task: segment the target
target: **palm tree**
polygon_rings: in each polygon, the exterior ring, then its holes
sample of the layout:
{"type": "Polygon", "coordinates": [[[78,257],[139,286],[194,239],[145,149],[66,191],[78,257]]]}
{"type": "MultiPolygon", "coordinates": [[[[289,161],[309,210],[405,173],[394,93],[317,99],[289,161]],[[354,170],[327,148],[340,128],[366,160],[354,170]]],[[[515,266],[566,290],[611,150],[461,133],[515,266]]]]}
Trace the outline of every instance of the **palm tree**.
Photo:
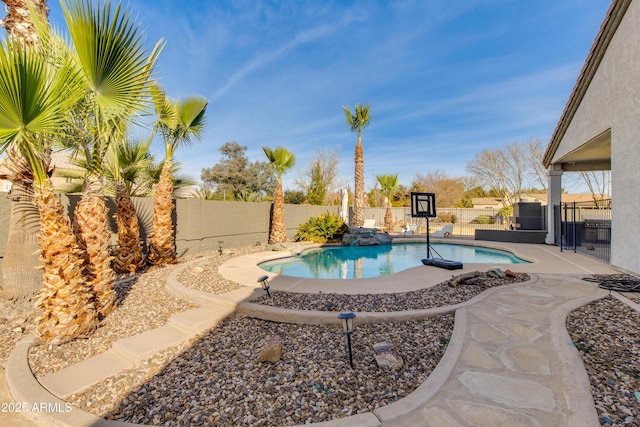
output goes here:
{"type": "Polygon", "coordinates": [[[357,104],[355,108],[355,115],[351,113],[348,107],[343,106],[347,123],[351,131],[357,131],[357,142],[355,150],[355,161],[354,184],[355,188],[354,201],[354,215],[353,220],[355,226],[362,226],[364,219],[365,196],[364,187],[364,154],[361,140],[362,130],[369,124],[371,119],[370,114],[370,104],[357,104]]]}
{"type": "Polygon", "coordinates": [[[114,252],[114,271],[134,273],[144,268],[145,262],[140,235],[139,223],[136,210],[131,197],[136,191],[135,186],[145,186],[143,177],[152,163],[153,159],[149,152],[149,148],[152,141],[150,137],[146,142],[128,140],[124,143],[111,145],[108,153],[106,167],[108,172],[107,174],[115,185],[116,215],[115,215],[118,233],[118,245],[114,252]]]}
{"type": "Polygon", "coordinates": [[[7,16],[0,21],[0,25],[4,26],[11,37],[28,45],[34,45],[38,43],[38,35],[30,12],[33,10],[46,20],[48,15],[49,9],[47,5],[47,0],[30,0],[32,8],[30,9],[26,0],[1,0],[5,3],[8,10],[7,16]]]}
{"type": "Polygon", "coordinates": [[[74,65],[67,61],[60,62],[55,65],[39,50],[16,43],[6,42],[0,48],[0,153],[12,147],[19,151],[31,169],[34,187],[34,199],[40,213],[40,256],[43,272],[43,287],[37,298],[36,303],[43,311],[36,321],[36,332],[43,341],[58,342],[90,334],[97,326],[97,315],[94,305],[91,287],[81,275],[83,260],[69,221],[48,177],[47,159],[50,139],[60,135],[71,107],[82,95],[82,86],[74,65]]]}
{"type": "Polygon", "coordinates": [[[157,86],[153,86],[151,92],[158,118],[155,129],[162,135],[165,151],[165,158],[160,177],[154,196],[153,232],[150,241],[148,259],[152,264],[162,265],[176,262],[176,255],[174,229],[172,220],[173,202],[173,182],[172,177],[173,157],[176,150],[181,144],[190,145],[194,139],[200,139],[205,123],[205,113],[209,101],[201,97],[191,97],[182,101],[169,99],[164,91],[157,86]]]}
{"type": "Polygon", "coordinates": [[[149,85],[151,71],[160,49],[159,42],[150,54],[145,51],[143,38],[129,12],[118,4],[113,11],[108,1],[99,8],[93,8],[88,1],[81,0],[73,4],[60,3],[75,51],[71,52],[77,61],[85,88],[85,95],[74,111],[71,137],[75,138],[86,159],[90,159],[81,199],[74,211],[75,226],[81,246],[86,249],[85,273],[91,282],[97,298],[97,307],[101,316],[106,315],[113,307],[115,300],[114,290],[115,274],[111,267],[107,213],[104,195],[103,168],[104,159],[110,145],[124,139],[124,127],[134,114],[148,107],[146,95],[149,85]]]}
{"type": "Polygon", "coordinates": [[[292,168],[295,163],[295,155],[283,147],[277,147],[273,150],[266,147],[262,147],[264,152],[270,163],[275,169],[277,176],[277,184],[274,198],[269,239],[269,244],[281,243],[287,241],[286,230],[284,224],[284,196],[282,186],[282,175],[292,168]]]}
{"type": "Polygon", "coordinates": [[[391,199],[396,192],[398,188],[398,174],[394,175],[377,175],[376,178],[378,182],[381,186],[382,193],[386,196],[387,202],[384,221],[384,226],[387,231],[390,231],[392,228],[392,222],[393,222],[391,210],[391,199]]]}
{"type": "MultiPolygon", "coordinates": [[[[14,299],[31,298],[40,289],[42,282],[42,271],[35,268],[39,263],[36,251],[38,249],[39,217],[38,211],[33,202],[33,176],[28,164],[18,150],[11,148],[6,151],[7,155],[5,164],[9,173],[4,177],[12,182],[9,198],[11,202],[11,211],[7,242],[2,262],[3,266],[2,271],[3,278],[2,289],[5,296],[14,299]]],[[[38,38],[30,12],[24,0],[3,0],[9,13],[0,23],[6,30],[13,40],[31,46],[37,44],[38,38]]],[[[34,0],[32,4],[36,12],[46,21],[48,13],[47,0],[34,0]]]]}

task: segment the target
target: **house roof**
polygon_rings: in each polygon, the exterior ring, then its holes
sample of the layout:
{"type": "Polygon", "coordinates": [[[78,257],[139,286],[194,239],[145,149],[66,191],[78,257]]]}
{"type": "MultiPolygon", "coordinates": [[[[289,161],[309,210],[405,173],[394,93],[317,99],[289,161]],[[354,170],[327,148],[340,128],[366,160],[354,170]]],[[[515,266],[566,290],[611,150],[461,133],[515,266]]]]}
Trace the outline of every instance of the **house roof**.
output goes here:
{"type": "MultiPolygon", "coordinates": [[[[593,196],[589,193],[566,194],[566,193],[561,195],[561,203],[570,203],[577,202],[575,203],[593,202],[593,196]]],[[[533,198],[537,199],[541,202],[546,204],[548,201],[548,195],[545,193],[536,193],[534,194],[526,194],[522,195],[529,198],[533,198]]],[[[608,200],[609,196],[608,195],[604,195],[603,198],[608,200]]]]}
{"type": "Polygon", "coordinates": [[[549,167],[562,139],[578,108],[579,107],[613,37],[629,6],[633,0],[613,0],[580,73],[557,125],[547,147],[543,157],[543,163],[545,167],[549,167]]]}
{"type": "Polygon", "coordinates": [[[500,198],[487,197],[483,198],[472,198],[472,203],[474,206],[477,205],[494,205],[498,206],[503,204],[503,200],[500,198]]]}

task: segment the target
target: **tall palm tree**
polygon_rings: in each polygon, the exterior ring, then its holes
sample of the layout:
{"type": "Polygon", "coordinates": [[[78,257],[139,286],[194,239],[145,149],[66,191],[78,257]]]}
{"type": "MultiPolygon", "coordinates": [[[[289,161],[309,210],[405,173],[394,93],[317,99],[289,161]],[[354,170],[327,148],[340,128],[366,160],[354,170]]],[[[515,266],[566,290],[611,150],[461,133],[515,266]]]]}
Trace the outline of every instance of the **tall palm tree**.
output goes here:
{"type": "Polygon", "coordinates": [[[83,260],[69,221],[49,179],[46,160],[50,139],[60,136],[70,109],[82,95],[82,86],[75,66],[66,60],[55,65],[39,50],[16,43],[6,42],[0,48],[0,152],[12,147],[18,150],[30,167],[34,182],[34,199],[40,213],[40,256],[43,272],[43,287],[35,303],[42,309],[42,313],[36,320],[36,333],[45,341],[60,342],[91,333],[98,324],[91,286],[86,283],[81,273],[83,260]]]}
{"type": "Polygon", "coordinates": [[[357,131],[357,142],[355,150],[354,195],[354,215],[353,220],[355,226],[362,226],[364,219],[365,198],[364,185],[364,156],[362,143],[361,139],[362,131],[370,122],[370,104],[357,104],[355,107],[355,114],[352,114],[348,107],[343,106],[347,123],[351,131],[357,131]]]}
{"type": "Polygon", "coordinates": [[[80,145],[86,159],[90,159],[89,168],[84,182],[83,195],[74,212],[75,225],[81,246],[86,248],[86,257],[85,273],[91,282],[97,298],[97,307],[101,316],[106,315],[113,307],[115,300],[114,290],[115,274],[111,267],[112,258],[109,249],[110,233],[108,229],[107,212],[104,195],[103,169],[104,159],[110,145],[124,139],[125,124],[131,121],[132,116],[148,107],[147,93],[152,70],[162,43],[157,43],[151,54],[145,50],[143,36],[128,10],[122,8],[119,3],[112,11],[110,1],[105,1],[101,7],[93,7],[88,0],[79,0],[74,3],[61,2],[62,9],[74,49],[72,53],[77,60],[85,89],[85,95],[74,111],[72,135],[80,145]]]}
{"type": "MultiPolygon", "coordinates": [[[[6,249],[3,255],[3,266],[2,270],[3,280],[2,286],[3,294],[12,299],[27,299],[35,295],[42,285],[42,271],[34,267],[39,263],[36,252],[38,248],[39,218],[38,210],[33,202],[33,175],[28,164],[17,149],[10,149],[6,151],[7,155],[5,165],[9,171],[5,178],[12,182],[9,198],[11,202],[11,211],[6,249]]],[[[3,0],[9,13],[0,23],[6,30],[13,40],[30,46],[38,44],[38,37],[31,14],[24,0],[3,0]]],[[[46,0],[34,0],[32,8],[45,22],[49,11],[46,0]]]]}
{"type": "Polygon", "coordinates": [[[5,3],[8,10],[7,16],[0,21],[0,25],[4,26],[8,33],[15,39],[19,40],[24,43],[30,45],[38,44],[38,35],[35,29],[34,22],[31,15],[31,11],[35,11],[46,20],[48,15],[49,9],[47,5],[47,0],[30,0],[31,10],[26,0],[1,0],[5,3]]]}
{"type": "Polygon", "coordinates": [[[135,186],[141,185],[143,176],[151,165],[153,159],[149,152],[149,148],[152,140],[150,137],[146,142],[128,140],[124,143],[111,145],[108,153],[106,167],[108,172],[107,174],[115,185],[116,215],[115,215],[118,233],[118,245],[114,252],[114,271],[133,273],[142,269],[145,264],[145,258],[143,252],[137,213],[131,197],[135,186]]]}
{"type": "Polygon", "coordinates": [[[295,155],[283,147],[277,147],[273,149],[262,147],[264,152],[270,163],[275,169],[277,176],[277,184],[273,204],[273,209],[271,217],[271,223],[269,239],[270,244],[281,243],[287,241],[286,231],[284,223],[284,197],[282,185],[282,175],[292,168],[295,163],[295,155]]]}
{"type": "Polygon", "coordinates": [[[176,149],[181,145],[189,145],[195,140],[200,139],[205,123],[205,113],[209,101],[201,97],[191,97],[182,101],[169,99],[161,88],[153,85],[151,92],[156,112],[158,117],[155,128],[162,135],[165,151],[165,158],[160,177],[154,196],[153,232],[150,241],[148,259],[152,264],[162,265],[176,262],[176,255],[174,229],[172,220],[173,202],[173,182],[172,178],[173,158],[176,149]]]}
{"type": "Polygon", "coordinates": [[[387,203],[384,220],[384,226],[387,231],[390,231],[392,228],[392,224],[393,220],[391,210],[391,199],[396,192],[398,188],[398,175],[386,175],[377,175],[376,178],[378,182],[381,186],[381,192],[385,195],[387,199],[387,203]]]}

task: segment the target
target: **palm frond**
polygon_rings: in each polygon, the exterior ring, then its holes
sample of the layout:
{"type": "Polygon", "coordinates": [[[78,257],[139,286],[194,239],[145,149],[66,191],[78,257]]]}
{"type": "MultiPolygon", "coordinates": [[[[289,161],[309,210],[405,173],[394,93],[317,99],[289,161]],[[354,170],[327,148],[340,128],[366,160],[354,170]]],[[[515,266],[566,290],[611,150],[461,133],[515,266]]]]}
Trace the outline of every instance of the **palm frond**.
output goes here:
{"type": "Polygon", "coordinates": [[[292,168],[295,164],[296,159],[294,154],[285,148],[280,146],[276,147],[275,149],[271,149],[263,146],[263,150],[270,163],[274,168],[279,178],[287,171],[292,168]]]}
{"type": "Polygon", "coordinates": [[[58,136],[64,127],[66,113],[81,95],[78,78],[69,67],[54,67],[40,50],[27,47],[15,42],[8,41],[0,50],[0,152],[6,150],[9,145],[15,144],[32,168],[36,182],[41,183],[45,181],[47,171],[43,161],[43,153],[49,144],[44,138],[58,136]]]}

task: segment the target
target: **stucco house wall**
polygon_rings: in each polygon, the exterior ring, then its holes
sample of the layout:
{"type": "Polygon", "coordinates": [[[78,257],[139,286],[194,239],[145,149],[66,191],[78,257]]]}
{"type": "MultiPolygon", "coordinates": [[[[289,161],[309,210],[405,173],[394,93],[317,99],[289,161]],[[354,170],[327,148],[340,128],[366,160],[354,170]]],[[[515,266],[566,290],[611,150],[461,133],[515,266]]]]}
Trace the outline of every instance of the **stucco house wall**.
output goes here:
{"type": "Polygon", "coordinates": [[[557,163],[583,145],[610,132],[610,152],[612,187],[612,232],[611,265],[640,275],[640,218],[637,214],[640,209],[640,0],[634,0],[628,3],[628,7],[614,34],[590,83],[553,156],[551,164],[557,163]]]}

